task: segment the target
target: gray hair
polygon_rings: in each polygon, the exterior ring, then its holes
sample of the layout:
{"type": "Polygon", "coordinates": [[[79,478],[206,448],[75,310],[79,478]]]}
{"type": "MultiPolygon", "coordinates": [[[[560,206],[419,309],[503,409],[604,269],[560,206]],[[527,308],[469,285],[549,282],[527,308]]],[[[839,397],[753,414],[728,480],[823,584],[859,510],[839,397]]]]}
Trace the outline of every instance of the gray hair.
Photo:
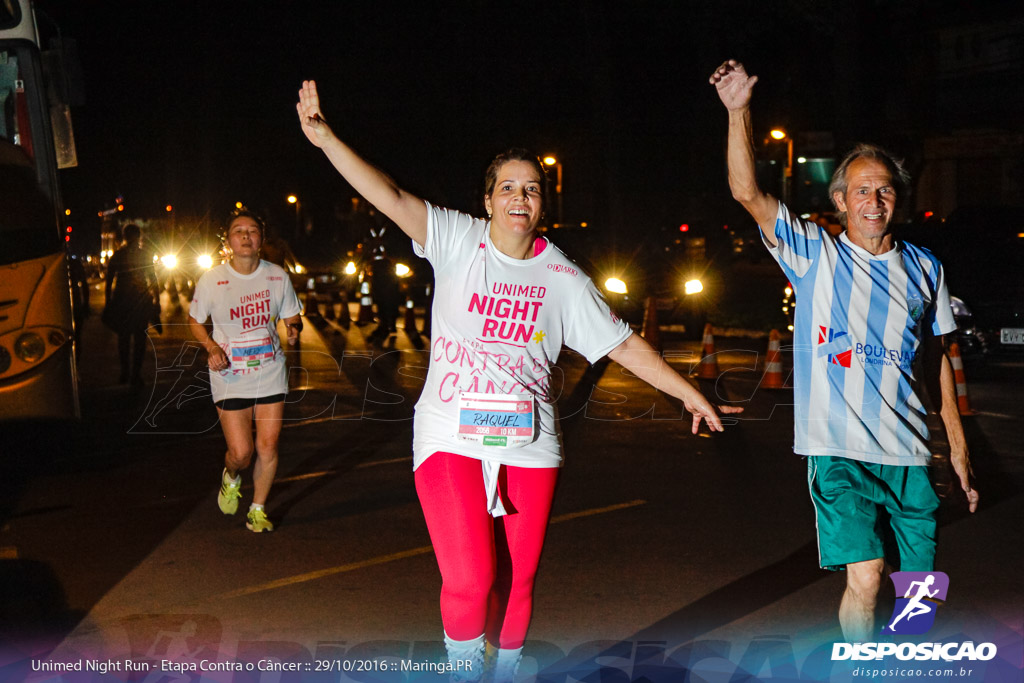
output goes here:
{"type": "MultiPolygon", "coordinates": [[[[862,158],[872,159],[881,162],[886,168],[890,174],[897,198],[902,196],[909,191],[911,176],[904,167],[903,160],[896,157],[880,146],[868,143],[858,143],[843,159],[833,174],[828,190],[829,197],[837,210],[839,209],[834,196],[837,192],[845,197],[848,187],[847,172],[850,165],[855,161],[862,158]]],[[[842,226],[846,228],[847,222],[846,211],[841,211],[837,216],[842,226]]]]}

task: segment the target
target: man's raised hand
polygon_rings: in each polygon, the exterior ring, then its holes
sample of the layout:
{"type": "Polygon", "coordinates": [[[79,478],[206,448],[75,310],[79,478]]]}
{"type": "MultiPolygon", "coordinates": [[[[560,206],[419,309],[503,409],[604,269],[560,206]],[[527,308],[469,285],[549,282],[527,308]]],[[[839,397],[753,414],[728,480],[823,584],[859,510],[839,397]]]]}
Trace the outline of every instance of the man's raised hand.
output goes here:
{"type": "Polygon", "coordinates": [[[728,60],[715,70],[708,81],[715,86],[721,100],[728,110],[742,109],[748,107],[751,99],[753,87],[758,80],[758,76],[749,76],[741,63],[735,60],[728,60]]]}

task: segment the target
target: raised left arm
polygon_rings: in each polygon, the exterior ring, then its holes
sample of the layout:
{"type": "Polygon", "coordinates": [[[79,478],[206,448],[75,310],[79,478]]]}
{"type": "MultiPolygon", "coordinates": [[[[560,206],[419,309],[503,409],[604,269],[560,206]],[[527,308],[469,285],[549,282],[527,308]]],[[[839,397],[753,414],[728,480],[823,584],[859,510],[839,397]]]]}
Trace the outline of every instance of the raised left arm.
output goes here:
{"type": "Polygon", "coordinates": [[[697,388],[692,385],[668,365],[657,351],[642,337],[634,333],[607,355],[609,357],[652,386],[683,401],[685,409],[693,415],[692,433],[696,434],[702,419],[706,421],[709,428],[713,431],[723,431],[723,427],[719,414],[741,413],[744,408],[728,406],[720,406],[716,409],[697,388]]]}
{"type": "Polygon", "coordinates": [[[924,355],[923,369],[925,374],[924,383],[933,404],[937,409],[943,423],[950,448],[950,461],[959,480],[968,502],[969,511],[973,513],[978,508],[979,496],[978,491],[972,486],[970,481],[973,474],[971,470],[969,452],[958,407],[954,371],[944,348],[942,338],[930,335],[922,343],[924,355]]]}

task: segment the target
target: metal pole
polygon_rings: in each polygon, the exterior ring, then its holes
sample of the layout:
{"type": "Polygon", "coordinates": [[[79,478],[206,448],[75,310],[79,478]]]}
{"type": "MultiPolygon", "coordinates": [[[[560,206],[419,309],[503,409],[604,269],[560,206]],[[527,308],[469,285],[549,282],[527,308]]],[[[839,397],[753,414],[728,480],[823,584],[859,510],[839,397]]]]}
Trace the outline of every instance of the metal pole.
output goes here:
{"type": "Polygon", "coordinates": [[[793,140],[791,136],[787,136],[787,162],[784,171],[783,200],[786,205],[791,208],[792,194],[793,158],[793,140]]]}
{"type": "Polygon", "coordinates": [[[556,186],[558,222],[560,225],[564,223],[563,212],[562,187],[562,163],[558,162],[556,165],[556,186]]]}

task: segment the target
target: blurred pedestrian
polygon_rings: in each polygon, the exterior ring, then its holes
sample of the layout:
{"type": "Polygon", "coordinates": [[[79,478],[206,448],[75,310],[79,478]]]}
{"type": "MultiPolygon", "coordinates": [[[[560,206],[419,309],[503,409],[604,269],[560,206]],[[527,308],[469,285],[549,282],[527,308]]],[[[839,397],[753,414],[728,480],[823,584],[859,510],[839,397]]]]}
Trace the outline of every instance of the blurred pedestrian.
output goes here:
{"type": "Polygon", "coordinates": [[[518,665],[532,610],[532,592],[563,452],[550,376],[564,344],[581,353],[592,363],[607,355],[659,389],[679,398],[693,415],[694,433],[703,419],[714,432],[723,429],[719,416],[699,391],[672,370],[649,345],[611,312],[589,276],[537,232],[543,212],[543,168],[536,157],[520,149],[497,156],[486,173],[484,198],[487,220],[435,206],[399,188],[391,178],[365,161],[336,136],[322,118],[315,82],[304,82],[297,108],[303,131],[353,187],[412,239],[414,250],[434,266],[435,284],[430,366],[414,419],[414,466],[416,487],[442,577],[441,612],[449,661],[470,660],[473,668],[455,676],[476,681],[482,675],[486,635],[495,647],[494,681],[511,681],[518,665]]]}
{"type": "Polygon", "coordinates": [[[281,237],[272,235],[267,237],[261,248],[261,257],[265,260],[282,268],[288,270],[290,264],[295,264],[295,258],[289,244],[281,237]]]}
{"type": "Polygon", "coordinates": [[[930,483],[927,466],[931,459],[925,407],[919,392],[923,386],[940,413],[951,450],[951,461],[972,513],[978,505],[978,491],[972,487],[969,455],[959,414],[952,369],[943,351],[943,336],[956,331],[942,266],[929,251],[895,240],[890,229],[896,203],[907,189],[909,176],[892,154],[874,145],[860,144],[841,161],[832,178],[830,194],[845,230],[836,236],[814,222],[803,220],[757,185],[750,103],[757,77],[748,75],[742,64],[729,59],[710,78],[728,112],[728,176],[732,193],[759,225],[763,241],[790,280],[798,298],[794,328],[795,453],[808,457],[808,482],[816,513],[820,565],[828,570],[846,569],[846,586],[838,615],[846,639],[860,641],[875,638],[874,611],[888,559],[903,571],[932,571],[934,563],[938,499],[930,483]],[[896,554],[885,552],[894,536],[896,554]]]}
{"type": "Polygon", "coordinates": [[[106,284],[106,302],[102,321],[117,333],[120,364],[119,384],[130,382],[135,388],[143,385],[141,370],[148,340],[147,331],[155,319],[159,322],[159,287],[151,253],[143,247],[140,228],[134,224],[128,224],[123,229],[123,244],[113,255],[107,265],[106,284]]]}
{"type": "Polygon", "coordinates": [[[272,531],[274,526],[266,514],[265,505],[278,465],[278,443],[288,387],[288,373],[278,333],[278,322],[284,320],[290,345],[296,342],[302,327],[300,306],[287,271],[259,257],[265,230],[262,220],[252,212],[240,209],[232,214],[225,233],[228,261],[211,269],[199,279],[190,308],[189,324],[193,335],[207,351],[211,390],[227,445],[218,499],[218,507],[227,515],[236,514],[241,493],[241,471],[249,467],[255,450],[256,460],[253,472],[254,496],[246,517],[246,527],[254,532],[272,531]],[[212,318],[212,337],[204,324],[212,318]],[[256,435],[253,441],[254,420],[256,435]]]}
{"type": "Polygon", "coordinates": [[[378,327],[368,337],[369,342],[383,344],[390,336],[397,333],[397,324],[398,310],[401,303],[401,287],[395,268],[395,262],[384,254],[378,251],[369,262],[367,268],[367,273],[371,286],[371,294],[377,310],[378,327]]]}
{"type": "Polygon", "coordinates": [[[72,299],[72,306],[74,326],[75,355],[76,363],[80,363],[82,350],[82,334],[85,320],[90,314],[90,301],[88,277],[80,257],[74,254],[68,254],[68,262],[72,299]]]}

